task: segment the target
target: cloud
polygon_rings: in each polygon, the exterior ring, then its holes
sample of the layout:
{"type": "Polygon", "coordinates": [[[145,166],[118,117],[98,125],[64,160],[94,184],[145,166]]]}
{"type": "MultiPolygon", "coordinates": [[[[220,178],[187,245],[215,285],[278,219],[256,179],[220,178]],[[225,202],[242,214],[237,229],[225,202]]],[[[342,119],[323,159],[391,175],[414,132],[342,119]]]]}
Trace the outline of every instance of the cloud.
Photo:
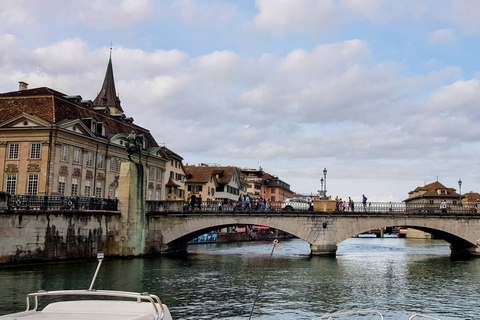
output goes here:
{"type": "Polygon", "coordinates": [[[324,0],[320,1],[302,0],[293,1],[283,0],[256,0],[256,6],[259,11],[252,24],[253,29],[271,33],[281,37],[290,32],[303,32],[316,33],[334,29],[341,26],[367,21],[373,24],[385,25],[400,21],[406,21],[419,20],[429,17],[436,19],[441,15],[443,5],[431,0],[421,2],[414,0],[393,1],[381,0],[365,0],[361,1],[355,0],[324,0]]]}
{"type": "MultiPolygon", "coordinates": [[[[438,64],[429,64],[428,73],[412,70],[403,62],[393,62],[380,58],[368,41],[352,39],[310,46],[296,46],[283,53],[266,53],[257,57],[246,56],[233,50],[214,50],[207,54],[192,57],[183,50],[147,50],[133,46],[114,46],[112,56],[116,84],[126,115],[135,117],[135,123],[149,129],[160,144],[164,142],[173,150],[183,156],[188,163],[217,162],[245,167],[262,163],[288,182],[318,176],[323,166],[333,167],[338,178],[355,180],[370,176],[393,181],[400,175],[404,179],[429,178],[448,171],[444,161],[450,161],[467,150],[479,150],[476,103],[479,99],[480,84],[478,79],[462,79],[462,69],[456,66],[442,67],[438,64]]],[[[94,47],[81,37],[72,37],[33,48],[20,35],[3,33],[0,38],[0,92],[17,90],[20,79],[30,83],[30,88],[48,86],[67,94],[79,94],[85,99],[94,99],[102,84],[110,52],[108,47],[94,47]]]]}
{"type": "Polygon", "coordinates": [[[480,34],[480,22],[478,18],[480,11],[480,2],[473,0],[448,0],[451,7],[448,13],[447,18],[450,22],[462,29],[466,34],[480,34]]]}
{"type": "Polygon", "coordinates": [[[428,38],[429,43],[434,44],[436,43],[441,44],[449,44],[457,42],[458,40],[454,29],[448,28],[447,29],[443,29],[437,30],[430,34],[428,38]]]}
{"type": "Polygon", "coordinates": [[[230,20],[234,18],[238,10],[236,5],[231,3],[219,1],[209,1],[187,0],[174,0],[171,6],[174,14],[178,14],[181,19],[190,23],[193,22],[201,24],[207,24],[212,25],[213,22],[222,23],[230,20]]]}
{"type": "Polygon", "coordinates": [[[292,1],[284,0],[257,0],[256,3],[259,13],[254,19],[253,24],[255,29],[273,33],[273,34],[282,35],[288,31],[302,31],[323,30],[331,28],[339,23],[342,18],[340,9],[336,1],[332,0],[317,1],[303,0],[292,1]]]}

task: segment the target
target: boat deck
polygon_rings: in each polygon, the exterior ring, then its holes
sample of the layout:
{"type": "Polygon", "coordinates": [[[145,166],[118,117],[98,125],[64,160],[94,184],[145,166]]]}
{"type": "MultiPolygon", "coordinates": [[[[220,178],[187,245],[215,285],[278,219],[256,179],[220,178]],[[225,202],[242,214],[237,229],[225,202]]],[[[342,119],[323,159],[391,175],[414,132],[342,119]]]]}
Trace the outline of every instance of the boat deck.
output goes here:
{"type": "MultiPolygon", "coordinates": [[[[29,311],[21,312],[4,316],[0,316],[0,319],[4,320],[11,319],[39,320],[58,319],[81,320],[89,320],[93,319],[104,320],[152,320],[156,319],[154,310],[152,304],[144,302],[126,301],[90,300],[82,300],[78,301],[68,301],[51,303],[41,311],[29,311]]],[[[172,320],[167,307],[163,304],[164,312],[164,317],[159,318],[165,320],[172,320]]],[[[161,309],[159,305],[157,309],[161,309]]]]}

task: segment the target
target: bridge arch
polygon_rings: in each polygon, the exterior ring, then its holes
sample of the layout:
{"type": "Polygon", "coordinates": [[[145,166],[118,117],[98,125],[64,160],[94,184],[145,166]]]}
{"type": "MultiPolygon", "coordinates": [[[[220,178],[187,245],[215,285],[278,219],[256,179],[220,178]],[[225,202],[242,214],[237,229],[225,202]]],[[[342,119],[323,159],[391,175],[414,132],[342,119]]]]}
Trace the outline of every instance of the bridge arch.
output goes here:
{"type": "Polygon", "coordinates": [[[165,215],[150,218],[149,232],[160,232],[161,246],[157,251],[163,253],[185,251],[188,245],[188,241],[209,231],[229,226],[248,225],[254,225],[265,226],[286,232],[309,243],[312,255],[325,256],[335,256],[338,243],[357,235],[377,228],[398,226],[413,228],[433,234],[436,238],[445,240],[451,244],[452,254],[480,255],[478,243],[480,242],[480,218],[436,217],[378,214],[369,216],[365,215],[360,216],[312,213],[292,214],[278,213],[220,214],[201,214],[175,215],[165,215]]]}

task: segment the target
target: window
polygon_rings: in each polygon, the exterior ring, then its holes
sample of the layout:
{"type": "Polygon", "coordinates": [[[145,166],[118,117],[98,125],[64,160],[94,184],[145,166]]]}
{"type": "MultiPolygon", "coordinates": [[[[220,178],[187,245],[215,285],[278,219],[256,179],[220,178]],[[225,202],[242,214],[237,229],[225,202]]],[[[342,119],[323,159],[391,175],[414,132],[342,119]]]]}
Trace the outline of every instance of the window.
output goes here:
{"type": "Polygon", "coordinates": [[[11,195],[14,195],[16,192],[16,187],[17,177],[16,175],[12,175],[8,174],[7,177],[6,192],[11,195]]]}
{"type": "Polygon", "coordinates": [[[68,160],[68,151],[69,147],[65,145],[64,144],[61,148],[61,158],[60,160],[64,162],[67,162],[68,160]]]}
{"type": "Polygon", "coordinates": [[[114,187],[110,185],[108,191],[108,196],[113,197],[114,195],[114,187]]]}
{"type": "Polygon", "coordinates": [[[116,158],[112,157],[111,156],[110,163],[110,170],[111,172],[115,171],[116,165],[116,158]]]}
{"type": "Polygon", "coordinates": [[[99,169],[103,169],[104,167],[104,156],[99,154],[97,160],[97,168],[99,169]]]}
{"type": "Polygon", "coordinates": [[[72,178],[71,195],[74,196],[78,196],[79,181],[78,178],[72,178]]]}
{"type": "Polygon", "coordinates": [[[102,191],[103,187],[102,182],[97,182],[95,193],[95,196],[98,198],[102,198],[103,196],[102,191]]]}
{"type": "Polygon", "coordinates": [[[32,143],[31,145],[31,149],[30,158],[33,159],[40,159],[41,145],[40,143],[32,143]]]}
{"type": "Polygon", "coordinates": [[[93,154],[92,152],[88,152],[87,154],[86,165],[89,167],[93,167],[93,154]]]}
{"type": "Polygon", "coordinates": [[[37,195],[38,189],[38,175],[34,174],[33,175],[29,175],[28,180],[28,187],[27,191],[29,195],[37,195]]]}
{"type": "Polygon", "coordinates": [[[66,179],[66,177],[64,176],[59,176],[58,195],[65,195],[66,179]]]}
{"type": "Polygon", "coordinates": [[[156,174],[156,179],[157,181],[161,181],[162,179],[162,169],[158,168],[157,167],[156,174]]]}
{"type": "Polygon", "coordinates": [[[149,180],[154,180],[155,176],[155,169],[154,167],[150,167],[149,170],[149,180]]]}
{"type": "Polygon", "coordinates": [[[271,202],[275,202],[276,200],[275,196],[272,196],[271,198],[271,202]]]}
{"type": "Polygon", "coordinates": [[[77,148],[75,148],[74,151],[73,163],[76,164],[80,164],[81,162],[81,150],[77,148]]]}
{"type": "Polygon", "coordinates": [[[120,172],[121,168],[122,160],[118,158],[116,160],[116,171],[119,172],[120,172]]]}
{"type": "Polygon", "coordinates": [[[160,200],[160,190],[155,190],[155,200],[158,200],[156,201],[160,200]]]}
{"type": "Polygon", "coordinates": [[[271,194],[276,194],[276,188],[272,188],[271,190],[271,194]]]}
{"type": "Polygon", "coordinates": [[[153,196],[153,191],[152,189],[148,189],[147,196],[147,200],[152,200],[153,196]]]}
{"type": "Polygon", "coordinates": [[[91,197],[91,180],[86,180],[85,183],[85,196],[87,197],[91,197]]]}
{"type": "Polygon", "coordinates": [[[10,144],[9,147],[9,159],[18,159],[19,157],[19,144],[10,144]]]}
{"type": "Polygon", "coordinates": [[[200,185],[189,185],[188,187],[188,191],[191,191],[193,193],[198,193],[202,191],[202,186],[200,185]]]}
{"type": "Polygon", "coordinates": [[[174,175],[175,173],[171,171],[170,173],[170,177],[173,181],[174,178],[174,175]]]}

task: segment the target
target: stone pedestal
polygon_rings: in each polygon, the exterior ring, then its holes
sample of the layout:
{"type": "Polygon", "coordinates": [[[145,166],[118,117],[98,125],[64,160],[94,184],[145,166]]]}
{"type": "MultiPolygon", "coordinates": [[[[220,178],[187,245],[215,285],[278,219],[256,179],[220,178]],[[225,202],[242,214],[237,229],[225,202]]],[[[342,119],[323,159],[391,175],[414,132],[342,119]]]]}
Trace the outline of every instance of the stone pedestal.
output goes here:
{"type": "Polygon", "coordinates": [[[122,242],[120,256],[126,256],[135,255],[135,256],[144,254],[145,242],[145,223],[146,219],[145,215],[146,211],[145,204],[145,192],[144,188],[145,174],[143,165],[129,161],[127,162],[122,162],[120,172],[118,197],[119,203],[119,209],[121,216],[122,229],[118,239],[122,242]]]}
{"type": "Polygon", "coordinates": [[[335,212],[336,210],[336,201],[334,200],[314,200],[314,211],[317,212],[335,212]]]}
{"type": "Polygon", "coordinates": [[[336,257],[337,245],[333,243],[325,243],[323,244],[312,244],[311,247],[311,255],[314,256],[327,256],[336,257]]]}
{"type": "Polygon", "coordinates": [[[2,212],[8,209],[8,204],[9,194],[6,192],[2,192],[4,191],[0,192],[0,212],[2,212]]]}

